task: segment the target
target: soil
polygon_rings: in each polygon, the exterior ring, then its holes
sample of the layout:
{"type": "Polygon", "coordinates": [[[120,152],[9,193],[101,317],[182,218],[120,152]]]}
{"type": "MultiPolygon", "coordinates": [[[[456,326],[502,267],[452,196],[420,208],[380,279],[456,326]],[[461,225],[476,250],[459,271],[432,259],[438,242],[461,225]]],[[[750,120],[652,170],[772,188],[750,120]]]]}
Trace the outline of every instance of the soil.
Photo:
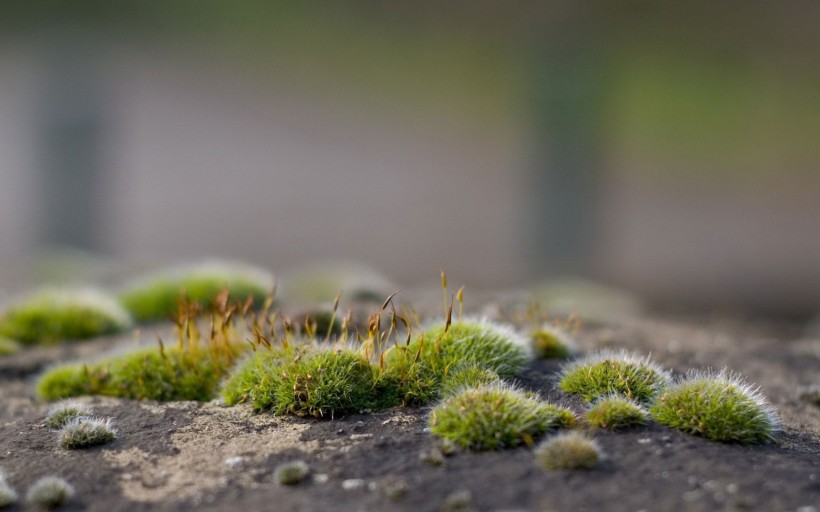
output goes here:
{"type": "MultiPolygon", "coordinates": [[[[90,356],[115,345],[133,343],[128,337],[33,349],[0,360],[0,463],[10,484],[22,495],[31,483],[43,475],[61,475],[75,486],[77,494],[63,510],[114,511],[168,510],[407,511],[471,510],[484,511],[793,510],[820,511],[820,406],[800,391],[820,384],[820,338],[803,333],[793,325],[774,322],[645,314],[604,321],[584,320],[576,338],[584,351],[608,345],[652,354],[654,360],[680,374],[691,368],[730,368],[760,386],[783,420],[783,431],[769,444],[750,446],[717,443],[652,424],[627,431],[594,433],[608,458],[599,468],[585,471],[545,471],[536,466],[529,447],[491,452],[456,452],[437,466],[419,459],[438,444],[426,430],[429,408],[408,408],[322,420],[254,414],[248,407],[224,407],[217,403],[135,401],[98,397],[80,398],[101,415],[114,417],[119,434],[115,442],[100,448],[70,451],[57,447],[55,435],[43,420],[48,405],[37,399],[33,385],[39,371],[56,361],[90,356]],[[272,474],[280,463],[302,459],[311,467],[308,479],[293,487],[279,485],[272,474]]],[[[555,375],[561,363],[537,360],[519,378],[521,386],[580,410],[580,405],[555,392],[555,375]]],[[[498,305],[489,300],[471,305],[474,310],[513,322],[517,304],[498,305]]],[[[28,510],[26,503],[19,503],[8,510],[28,510]]]]}

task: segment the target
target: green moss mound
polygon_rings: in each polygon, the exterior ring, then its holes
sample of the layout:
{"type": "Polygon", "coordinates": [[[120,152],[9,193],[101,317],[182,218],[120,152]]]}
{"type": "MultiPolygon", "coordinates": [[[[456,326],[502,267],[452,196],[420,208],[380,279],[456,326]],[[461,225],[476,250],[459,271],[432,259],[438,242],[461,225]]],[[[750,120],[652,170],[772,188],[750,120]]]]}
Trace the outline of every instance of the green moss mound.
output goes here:
{"type": "Polygon", "coordinates": [[[6,338],[0,337],[0,357],[14,354],[20,351],[21,348],[19,344],[13,340],[6,338]]]}
{"type": "Polygon", "coordinates": [[[661,424],[716,441],[725,442],[735,442],[743,444],[759,443],[770,439],[779,428],[779,420],[771,407],[757,389],[749,385],[740,377],[725,371],[718,373],[692,373],[685,379],[668,388],[655,402],[650,409],[653,419],[661,424]]]}
{"type": "Polygon", "coordinates": [[[176,313],[180,299],[184,298],[187,302],[196,303],[206,309],[212,307],[217,296],[225,289],[229,289],[229,301],[242,302],[251,296],[255,303],[262,303],[273,290],[274,280],[271,274],[261,269],[244,264],[221,262],[207,262],[201,264],[175,268],[144,277],[127,286],[119,295],[120,301],[136,320],[142,323],[169,319],[176,313]]]}
{"type": "Polygon", "coordinates": [[[503,378],[513,378],[532,359],[527,340],[516,333],[511,327],[483,320],[467,319],[448,326],[444,323],[435,324],[425,329],[423,333],[406,345],[397,345],[390,350],[385,358],[387,376],[395,381],[403,403],[410,405],[424,405],[441,397],[443,384],[451,391],[459,385],[458,378],[465,379],[468,374],[458,374],[469,367],[477,379],[479,373],[486,372],[483,381],[489,381],[493,375],[503,378]]]}
{"type": "Polygon", "coordinates": [[[563,368],[558,388],[566,393],[578,395],[586,401],[592,401],[598,398],[614,394],[623,396],[642,403],[649,403],[666,387],[670,379],[668,372],[650,361],[649,357],[642,357],[625,351],[615,352],[606,350],[588,356],[568,364],[563,368]]]}
{"type": "Polygon", "coordinates": [[[490,450],[514,447],[523,444],[532,444],[536,438],[544,434],[551,429],[570,427],[575,424],[575,415],[567,409],[531,397],[508,385],[500,384],[492,384],[466,390],[445,399],[432,411],[429,420],[431,432],[435,435],[465,448],[477,450],[490,450]]]}
{"type": "Polygon", "coordinates": [[[548,438],[538,445],[534,451],[536,461],[541,468],[547,470],[566,470],[591,469],[599,465],[604,458],[603,452],[596,441],[578,432],[568,432],[548,438]]]}
{"type": "Polygon", "coordinates": [[[118,333],[128,328],[131,323],[130,316],[118,303],[115,299],[98,290],[88,289],[44,289],[32,293],[9,305],[0,316],[0,337],[10,338],[25,344],[51,344],[66,340],[81,340],[99,336],[118,333]]]}
{"type": "Polygon", "coordinates": [[[531,337],[534,356],[540,359],[567,359],[573,354],[575,345],[571,338],[563,331],[553,327],[545,327],[532,333],[531,337]]]}
{"type": "Polygon", "coordinates": [[[246,360],[227,380],[223,388],[222,395],[227,404],[251,403],[256,410],[284,414],[322,418],[331,418],[353,413],[382,409],[397,405],[399,401],[395,381],[384,379],[381,371],[375,366],[358,350],[318,346],[304,346],[289,354],[281,349],[259,350],[246,360]]]}
{"type": "Polygon", "coordinates": [[[588,424],[592,427],[611,430],[619,430],[635,426],[644,425],[649,421],[649,413],[640,404],[621,396],[614,395],[612,396],[607,396],[595,401],[586,413],[586,419],[588,424]]]}

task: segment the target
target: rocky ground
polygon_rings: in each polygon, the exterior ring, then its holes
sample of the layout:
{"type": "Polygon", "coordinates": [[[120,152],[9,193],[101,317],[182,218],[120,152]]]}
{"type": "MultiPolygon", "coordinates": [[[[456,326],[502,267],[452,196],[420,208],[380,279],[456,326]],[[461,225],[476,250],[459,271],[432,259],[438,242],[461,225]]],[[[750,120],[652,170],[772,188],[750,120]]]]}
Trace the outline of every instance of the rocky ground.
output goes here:
{"type": "MultiPolygon", "coordinates": [[[[605,321],[585,319],[576,337],[584,351],[604,346],[623,347],[647,354],[679,375],[690,368],[730,368],[759,385],[781,416],[784,428],[771,444],[752,446],[715,443],[652,424],[620,433],[598,432],[594,434],[609,458],[595,470],[546,472],[536,466],[530,448],[481,453],[457,452],[436,466],[419,458],[437,445],[426,429],[429,408],[406,408],[321,421],[254,413],[246,407],[227,408],[214,403],[136,401],[95,397],[82,398],[100,414],[114,418],[120,434],[114,443],[99,448],[70,451],[57,447],[54,433],[43,422],[48,405],[36,398],[33,383],[39,371],[56,361],[90,356],[117,343],[133,343],[132,339],[106,339],[27,351],[0,359],[0,462],[9,482],[21,495],[36,478],[55,473],[74,484],[77,494],[64,510],[115,511],[163,510],[412,511],[465,510],[494,511],[783,510],[807,512],[820,509],[820,406],[807,390],[820,384],[820,339],[792,324],[639,313],[605,321]],[[295,487],[277,484],[272,473],[280,463],[303,459],[310,468],[310,477],[295,487]]],[[[557,362],[539,361],[530,365],[520,378],[520,385],[581,410],[579,406],[554,391],[557,362]]],[[[512,308],[494,306],[491,299],[470,307],[501,319],[514,320],[512,308]]],[[[26,510],[26,504],[18,504],[10,510],[26,510]]]]}

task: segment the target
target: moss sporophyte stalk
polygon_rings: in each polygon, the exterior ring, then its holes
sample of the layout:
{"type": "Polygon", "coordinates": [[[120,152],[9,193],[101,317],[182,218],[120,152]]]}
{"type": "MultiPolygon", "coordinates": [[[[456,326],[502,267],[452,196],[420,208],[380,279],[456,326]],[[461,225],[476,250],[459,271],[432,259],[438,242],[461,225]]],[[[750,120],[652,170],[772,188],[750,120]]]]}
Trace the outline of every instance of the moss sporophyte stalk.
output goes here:
{"type": "Polygon", "coordinates": [[[103,395],[127,398],[166,400],[210,400],[215,394],[221,381],[227,374],[236,359],[249,346],[240,338],[235,322],[238,315],[237,306],[227,304],[224,295],[209,315],[205,315],[210,324],[208,330],[203,334],[199,326],[199,307],[181,304],[176,326],[177,343],[168,347],[160,340],[158,346],[138,350],[92,363],[59,366],[45,373],[37,384],[38,393],[48,400],[84,395],[103,395]]]}

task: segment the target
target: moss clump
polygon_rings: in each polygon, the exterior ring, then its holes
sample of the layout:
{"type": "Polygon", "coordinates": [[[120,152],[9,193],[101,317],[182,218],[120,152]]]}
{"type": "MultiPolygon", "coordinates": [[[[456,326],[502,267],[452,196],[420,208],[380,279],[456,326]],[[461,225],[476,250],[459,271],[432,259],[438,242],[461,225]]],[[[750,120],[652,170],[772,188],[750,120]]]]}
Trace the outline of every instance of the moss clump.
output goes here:
{"type": "Polygon", "coordinates": [[[558,388],[567,393],[579,395],[583,399],[587,401],[613,394],[618,394],[645,404],[655,398],[667,385],[670,379],[668,372],[650,361],[649,357],[641,357],[625,351],[616,352],[605,350],[570,363],[563,368],[558,388]]]}
{"type": "Polygon", "coordinates": [[[740,377],[724,370],[717,373],[692,372],[685,378],[667,389],[651,406],[650,411],[654,420],[664,425],[707,438],[714,441],[731,442],[746,444],[763,442],[771,438],[779,428],[779,420],[771,407],[758,389],[749,385],[740,377]]]}
{"type": "MultiPolygon", "coordinates": [[[[456,372],[448,387],[452,391],[453,383],[458,384],[458,378],[465,378],[467,374],[459,375],[457,368],[472,368],[474,378],[482,371],[491,372],[502,378],[513,378],[531,358],[527,340],[519,335],[510,327],[483,320],[467,319],[448,325],[441,323],[430,326],[419,336],[406,345],[396,345],[388,352],[386,359],[386,375],[395,381],[403,403],[417,405],[426,404],[442,396],[442,386],[452,372],[456,372]]],[[[491,374],[485,374],[485,379],[491,374]]]]}
{"type": "Polygon", "coordinates": [[[291,356],[286,350],[280,347],[273,347],[269,348],[260,348],[249,354],[247,358],[234,369],[223,384],[221,395],[227,405],[236,405],[242,403],[250,403],[256,411],[272,409],[276,399],[274,390],[281,379],[281,368],[291,356]]]}
{"type": "Polygon", "coordinates": [[[196,318],[187,316],[178,324],[178,344],[166,349],[161,343],[158,347],[143,349],[90,364],[74,364],[57,367],[45,373],[37,383],[37,392],[44,398],[51,400],[83,395],[101,395],[137,399],[206,401],[213,398],[221,381],[228,372],[237,357],[248,346],[240,343],[232,322],[232,312],[228,312],[223,316],[214,316],[211,336],[203,341],[196,324],[196,318]]]}
{"type": "Polygon", "coordinates": [[[50,509],[55,509],[60,507],[67,503],[75,494],[74,488],[65,480],[61,478],[52,476],[48,476],[40,479],[31,485],[26,494],[26,500],[30,503],[43,508],[50,509]]]}
{"type": "Polygon", "coordinates": [[[341,415],[384,408],[398,404],[398,398],[391,381],[388,386],[380,377],[380,371],[359,351],[350,349],[315,346],[303,346],[290,353],[281,349],[260,350],[250,357],[227,380],[222,392],[224,400],[230,405],[245,402],[251,403],[256,410],[268,410],[276,414],[287,414],[331,418],[341,415]]]}
{"type": "Polygon", "coordinates": [[[537,446],[534,452],[537,464],[545,470],[574,469],[590,469],[598,465],[604,458],[603,453],[597,442],[578,432],[569,432],[551,437],[545,440],[537,446]]]}
{"type": "Polygon", "coordinates": [[[283,485],[296,485],[302,482],[306,478],[309,473],[309,466],[303,461],[299,460],[281,464],[275,469],[274,474],[276,481],[283,485]]]}
{"type": "Polygon", "coordinates": [[[19,344],[13,340],[4,337],[0,337],[0,357],[14,354],[18,352],[21,348],[19,344]]]}
{"type": "Polygon", "coordinates": [[[458,393],[466,389],[499,382],[501,380],[497,373],[491,370],[485,369],[472,365],[459,366],[449,369],[441,381],[440,388],[440,395],[444,397],[450,396],[458,393]]]}
{"type": "Polygon", "coordinates": [[[575,344],[568,334],[557,328],[548,326],[533,332],[531,336],[533,352],[535,357],[541,359],[566,359],[573,355],[575,344]]]}
{"type": "Polygon", "coordinates": [[[58,433],[58,441],[60,446],[67,449],[73,449],[93,447],[109,443],[113,441],[116,437],[116,431],[112,426],[110,418],[99,418],[77,417],[64,424],[58,433]]]}
{"type": "Polygon", "coordinates": [[[613,395],[604,397],[595,401],[586,413],[586,420],[592,427],[613,430],[617,430],[645,424],[649,421],[649,413],[640,405],[633,401],[621,396],[613,395]]]}
{"type": "Polygon", "coordinates": [[[58,429],[62,427],[71,420],[82,417],[88,417],[92,416],[92,412],[91,408],[77,401],[63,401],[51,406],[48,411],[46,420],[48,425],[53,429],[58,429]]]}
{"type": "Polygon", "coordinates": [[[175,314],[180,300],[184,298],[205,308],[210,308],[222,290],[229,289],[229,301],[242,302],[251,296],[256,303],[261,303],[272,291],[274,284],[273,276],[264,270],[244,264],[221,262],[206,262],[200,264],[175,268],[144,277],[130,284],[120,294],[120,300],[125,307],[139,323],[170,319],[175,314]]]}
{"type": "Polygon", "coordinates": [[[500,384],[493,384],[465,390],[458,394],[445,399],[431,412],[429,423],[432,433],[441,438],[449,440],[464,448],[479,450],[489,450],[513,447],[524,443],[528,444],[551,429],[568,427],[575,424],[574,414],[567,409],[531,397],[508,385],[500,384]]]}
{"type": "Polygon", "coordinates": [[[10,338],[25,344],[51,344],[65,340],[80,340],[120,332],[129,327],[131,323],[130,316],[118,303],[115,299],[98,290],[88,289],[44,289],[32,293],[11,304],[0,316],[0,336],[10,338]]]}

